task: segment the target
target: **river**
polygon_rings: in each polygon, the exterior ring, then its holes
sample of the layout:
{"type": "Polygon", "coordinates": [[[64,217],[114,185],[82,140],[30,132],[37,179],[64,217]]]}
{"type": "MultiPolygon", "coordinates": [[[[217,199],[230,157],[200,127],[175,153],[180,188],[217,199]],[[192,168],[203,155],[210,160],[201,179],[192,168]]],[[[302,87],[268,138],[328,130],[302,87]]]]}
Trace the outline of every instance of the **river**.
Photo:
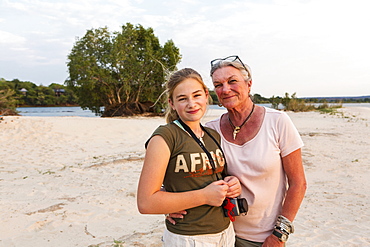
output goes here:
{"type": "MultiPolygon", "coordinates": [[[[84,110],[80,107],[20,107],[15,109],[21,114],[19,115],[26,116],[49,117],[59,117],[68,116],[89,117],[99,117],[101,116],[96,116],[92,111],[88,110],[84,110]]],[[[370,107],[370,103],[343,103],[342,106],[345,107],[370,107]]],[[[216,105],[211,105],[210,108],[213,109],[221,109],[223,108],[216,105]]],[[[268,107],[272,106],[270,105],[272,104],[259,104],[257,105],[262,105],[268,107]]]]}

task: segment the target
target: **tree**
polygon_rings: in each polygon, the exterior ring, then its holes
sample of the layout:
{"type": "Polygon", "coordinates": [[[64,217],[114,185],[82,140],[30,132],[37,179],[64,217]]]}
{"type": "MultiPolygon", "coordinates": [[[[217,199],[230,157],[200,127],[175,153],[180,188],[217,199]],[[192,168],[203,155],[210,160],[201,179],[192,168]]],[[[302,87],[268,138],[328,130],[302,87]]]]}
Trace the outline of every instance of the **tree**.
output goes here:
{"type": "Polygon", "coordinates": [[[16,99],[14,96],[15,93],[14,90],[10,89],[4,89],[0,90],[0,115],[17,115],[16,111],[15,103],[16,105],[16,99]]]}
{"type": "MultiPolygon", "coordinates": [[[[162,48],[157,37],[155,36],[152,28],[145,28],[140,25],[134,26],[128,23],[122,27],[121,32],[116,32],[110,33],[107,27],[103,28],[88,30],[84,37],[77,41],[68,57],[68,63],[69,77],[66,81],[66,85],[74,91],[78,98],[80,106],[85,109],[88,108],[96,113],[100,113],[101,106],[105,106],[103,116],[131,115],[137,113],[142,113],[150,110],[148,106],[152,104],[163,91],[164,82],[167,72],[175,70],[177,64],[181,58],[179,50],[174,44],[172,40],[167,41],[162,48]]],[[[150,109],[159,112],[161,107],[154,109],[150,109]]]]}
{"type": "Polygon", "coordinates": [[[54,105],[76,105],[78,100],[74,93],[66,87],[66,86],[55,83],[53,83],[48,86],[48,87],[52,89],[53,95],[56,95],[53,97],[54,103],[54,105]]]}
{"type": "Polygon", "coordinates": [[[1,77],[0,82],[0,91],[2,95],[2,102],[6,100],[12,100],[12,105],[14,105],[14,111],[16,106],[58,106],[77,105],[77,101],[76,97],[71,90],[67,89],[66,86],[55,83],[53,83],[46,87],[42,85],[38,86],[32,82],[26,81],[21,81],[17,79],[11,81],[7,81],[1,77]]]}
{"type": "Polygon", "coordinates": [[[216,93],[214,92],[216,91],[210,90],[209,89],[209,93],[210,95],[212,100],[212,104],[219,104],[219,101],[216,93]]]}
{"type": "Polygon", "coordinates": [[[296,93],[293,93],[290,98],[289,95],[289,93],[285,93],[285,97],[281,99],[281,104],[285,105],[284,106],[284,110],[287,111],[292,111],[296,112],[305,111],[310,111],[314,109],[314,106],[306,103],[304,99],[300,99],[296,97],[296,93]]]}
{"type": "Polygon", "coordinates": [[[261,95],[256,93],[256,94],[253,95],[253,102],[257,104],[269,103],[269,99],[261,96],[261,95]]]}
{"type": "Polygon", "coordinates": [[[275,98],[274,94],[270,99],[270,103],[272,104],[271,107],[275,109],[279,109],[279,105],[281,102],[281,98],[280,96],[276,96],[275,98]]]}

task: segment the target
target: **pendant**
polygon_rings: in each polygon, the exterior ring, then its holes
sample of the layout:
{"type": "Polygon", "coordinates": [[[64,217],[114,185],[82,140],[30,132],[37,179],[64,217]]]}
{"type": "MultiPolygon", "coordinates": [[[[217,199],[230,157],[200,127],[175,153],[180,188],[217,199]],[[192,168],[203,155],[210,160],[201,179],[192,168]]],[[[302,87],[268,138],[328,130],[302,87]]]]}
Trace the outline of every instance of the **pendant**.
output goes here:
{"type": "Polygon", "coordinates": [[[241,128],[237,126],[237,127],[234,128],[233,134],[233,138],[235,141],[236,137],[236,134],[239,133],[240,129],[241,128]]]}

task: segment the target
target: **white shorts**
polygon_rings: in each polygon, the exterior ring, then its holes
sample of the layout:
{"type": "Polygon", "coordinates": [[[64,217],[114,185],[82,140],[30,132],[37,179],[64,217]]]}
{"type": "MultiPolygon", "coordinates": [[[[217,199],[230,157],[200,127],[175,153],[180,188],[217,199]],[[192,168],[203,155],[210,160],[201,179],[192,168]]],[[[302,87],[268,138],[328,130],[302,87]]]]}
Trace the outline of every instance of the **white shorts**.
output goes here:
{"type": "Polygon", "coordinates": [[[230,223],[229,227],[223,231],[219,233],[214,234],[194,235],[183,235],[175,234],[165,229],[163,236],[163,246],[166,247],[234,247],[235,239],[235,235],[233,225],[234,224],[230,223]]]}

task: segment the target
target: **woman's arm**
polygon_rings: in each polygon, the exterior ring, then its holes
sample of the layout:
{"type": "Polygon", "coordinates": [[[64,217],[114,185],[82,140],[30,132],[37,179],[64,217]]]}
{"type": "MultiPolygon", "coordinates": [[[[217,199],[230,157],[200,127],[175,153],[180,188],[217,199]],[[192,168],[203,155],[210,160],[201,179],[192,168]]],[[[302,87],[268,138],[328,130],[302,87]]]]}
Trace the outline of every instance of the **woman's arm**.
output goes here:
{"type": "Polygon", "coordinates": [[[137,202],[140,213],[147,214],[163,214],[180,211],[186,209],[206,204],[213,206],[220,206],[225,198],[228,188],[227,182],[219,181],[214,182],[202,189],[178,193],[165,192],[160,190],[166,171],[170,156],[170,151],[167,144],[161,136],[153,136],[148,145],[140,178],[138,188],[137,202]]]}
{"type": "MultiPolygon", "coordinates": [[[[284,203],[283,203],[281,215],[285,216],[288,220],[289,219],[292,223],[298,211],[305,194],[306,189],[307,185],[303,167],[301,153],[301,149],[299,149],[282,158],[283,166],[285,172],[287,177],[289,186],[286,195],[284,203]]],[[[268,246],[284,246],[284,244],[278,240],[277,236],[271,235],[264,241],[263,247],[268,246]]]]}
{"type": "Polygon", "coordinates": [[[302,162],[301,149],[299,149],[282,158],[283,163],[283,167],[285,171],[288,181],[288,185],[289,185],[285,199],[282,209],[282,213],[280,213],[291,221],[293,221],[298,211],[305,194],[307,186],[304,169],[302,162]]]}

